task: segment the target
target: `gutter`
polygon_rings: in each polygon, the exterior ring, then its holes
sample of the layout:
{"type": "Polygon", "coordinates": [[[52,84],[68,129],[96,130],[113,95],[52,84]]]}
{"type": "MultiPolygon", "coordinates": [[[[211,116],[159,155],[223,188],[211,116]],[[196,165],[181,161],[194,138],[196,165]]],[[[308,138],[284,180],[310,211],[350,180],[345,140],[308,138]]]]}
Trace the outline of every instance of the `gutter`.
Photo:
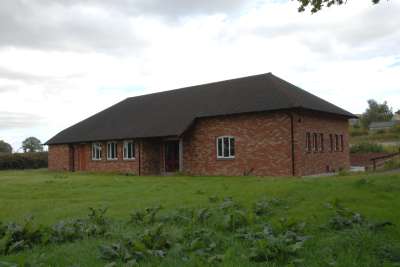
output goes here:
{"type": "Polygon", "coordinates": [[[142,140],[140,140],[138,150],[138,155],[139,153],[138,158],[138,176],[141,176],[141,148],[142,140]]]}
{"type": "Polygon", "coordinates": [[[295,176],[295,152],[294,135],[294,121],[293,114],[291,113],[287,113],[290,119],[290,125],[291,131],[290,129],[291,139],[291,158],[292,176],[295,176]]]}

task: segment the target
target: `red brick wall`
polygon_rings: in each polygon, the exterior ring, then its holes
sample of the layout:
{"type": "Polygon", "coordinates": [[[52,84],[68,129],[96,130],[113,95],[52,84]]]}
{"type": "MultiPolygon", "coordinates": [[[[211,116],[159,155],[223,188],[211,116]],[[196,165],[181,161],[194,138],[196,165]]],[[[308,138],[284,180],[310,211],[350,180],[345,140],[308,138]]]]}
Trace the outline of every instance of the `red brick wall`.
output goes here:
{"type": "MultiPolygon", "coordinates": [[[[198,175],[242,175],[252,169],[251,175],[270,176],[287,176],[292,175],[291,146],[291,120],[289,114],[284,112],[264,113],[228,116],[198,119],[193,128],[184,135],[183,149],[184,153],[183,168],[186,173],[198,175]],[[216,159],[216,137],[226,135],[235,137],[236,154],[234,159],[216,159]]],[[[347,119],[334,116],[305,112],[293,113],[293,130],[295,145],[294,149],[295,155],[295,175],[298,176],[325,173],[328,165],[331,172],[349,168],[348,125],[347,119]],[[308,153],[305,149],[306,132],[324,133],[324,152],[308,153]],[[329,133],[343,135],[343,151],[329,152],[329,133]]]]}
{"type": "MultiPolygon", "coordinates": [[[[198,119],[190,129],[183,135],[183,171],[189,174],[198,175],[243,175],[247,173],[251,175],[268,176],[292,176],[291,125],[291,118],[288,113],[282,112],[273,113],[258,113],[215,117],[198,119]],[[217,159],[216,152],[216,137],[229,135],[235,137],[235,159],[217,159]]],[[[298,112],[293,114],[295,149],[295,176],[317,174],[326,172],[328,166],[330,170],[348,169],[350,164],[349,158],[348,135],[348,124],[347,119],[310,112],[298,112]],[[306,132],[324,133],[324,152],[307,152],[305,148],[306,132]],[[344,138],[344,151],[329,152],[329,134],[342,134],[344,138]]],[[[91,157],[91,144],[74,145],[73,150],[67,145],[50,145],[49,150],[49,170],[71,170],[73,165],[75,170],[90,171],[139,173],[139,155],[140,153],[140,175],[161,174],[164,170],[163,153],[163,141],[159,138],[138,140],[135,146],[137,159],[128,161],[122,160],[122,142],[118,142],[118,160],[106,160],[106,142],[103,143],[102,160],[94,162],[91,157]],[[70,154],[74,150],[74,163],[70,158],[70,154]],[[141,144],[139,153],[139,142],[141,144]]]]}
{"type": "MultiPolygon", "coordinates": [[[[101,160],[92,160],[91,149],[91,143],[85,144],[73,145],[74,157],[74,161],[73,165],[76,171],[112,172],[129,173],[138,174],[138,143],[135,144],[135,151],[136,159],[130,160],[123,160],[123,142],[117,142],[117,152],[118,160],[106,160],[106,153],[107,143],[102,141],[102,156],[101,160]]],[[[72,170],[72,168],[65,168],[69,163],[67,160],[69,151],[67,151],[69,145],[49,145],[49,170],[72,170]]]]}
{"type": "Polygon", "coordinates": [[[68,171],[71,170],[72,163],[71,160],[70,149],[69,145],[51,145],[49,146],[48,157],[48,169],[53,171],[60,170],[68,171]]]}
{"type": "Polygon", "coordinates": [[[289,116],[283,113],[259,113],[257,114],[251,114],[205,118],[197,120],[193,127],[185,134],[183,142],[183,170],[189,174],[202,175],[242,175],[248,171],[252,175],[291,176],[290,121],[289,116]],[[217,159],[216,138],[224,135],[235,136],[235,159],[217,159]]]}
{"type": "Polygon", "coordinates": [[[295,156],[295,165],[296,175],[299,176],[325,173],[328,167],[332,171],[338,171],[341,169],[349,169],[350,165],[349,152],[349,147],[348,143],[349,139],[348,130],[348,120],[337,116],[325,115],[309,112],[302,112],[294,115],[295,156]],[[323,133],[324,137],[324,152],[306,152],[306,132],[315,133],[323,133]],[[330,152],[330,145],[329,134],[334,134],[343,135],[343,151],[338,151],[330,152]]]}

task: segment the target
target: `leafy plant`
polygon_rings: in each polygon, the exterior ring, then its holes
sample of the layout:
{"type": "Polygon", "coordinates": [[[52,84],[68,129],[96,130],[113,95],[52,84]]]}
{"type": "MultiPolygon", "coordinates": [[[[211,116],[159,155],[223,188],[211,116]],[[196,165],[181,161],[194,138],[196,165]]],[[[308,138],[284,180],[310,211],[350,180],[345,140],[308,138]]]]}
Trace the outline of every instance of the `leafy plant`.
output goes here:
{"type": "Polygon", "coordinates": [[[167,235],[163,230],[163,224],[159,224],[153,228],[145,229],[143,233],[136,238],[129,238],[110,245],[103,245],[99,247],[100,257],[105,260],[110,261],[114,261],[119,260],[126,263],[132,265],[148,257],[158,257],[163,258],[171,247],[171,243],[167,235]]]}
{"type": "Polygon", "coordinates": [[[134,223],[145,224],[153,224],[156,220],[156,216],[162,208],[161,204],[157,206],[152,207],[148,207],[143,210],[138,210],[131,213],[131,217],[130,222],[134,223]]]}
{"type": "Polygon", "coordinates": [[[216,233],[207,228],[204,228],[193,231],[186,231],[184,238],[184,251],[189,253],[193,253],[195,256],[200,258],[208,262],[218,262],[223,259],[223,255],[221,254],[222,250],[222,246],[216,237],[216,233]]]}
{"type": "Polygon", "coordinates": [[[362,143],[356,144],[352,146],[351,145],[350,152],[353,153],[360,153],[377,152],[384,152],[385,150],[383,146],[379,144],[373,143],[364,142],[362,143]]]}
{"type": "Polygon", "coordinates": [[[33,217],[27,217],[22,224],[12,223],[8,224],[0,240],[0,254],[9,254],[17,252],[27,248],[32,248],[36,244],[41,243],[42,233],[42,229],[38,226],[33,223],[33,217]]]}
{"type": "Polygon", "coordinates": [[[223,216],[223,228],[230,231],[235,231],[235,230],[244,226],[248,224],[248,219],[247,221],[246,213],[242,210],[235,210],[223,216]]]}
{"type": "Polygon", "coordinates": [[[271,210],[270,204],[266,199],[258,201],[253,205],[253,210],[256,215],[260,216],[269,214],[271,210]]]}

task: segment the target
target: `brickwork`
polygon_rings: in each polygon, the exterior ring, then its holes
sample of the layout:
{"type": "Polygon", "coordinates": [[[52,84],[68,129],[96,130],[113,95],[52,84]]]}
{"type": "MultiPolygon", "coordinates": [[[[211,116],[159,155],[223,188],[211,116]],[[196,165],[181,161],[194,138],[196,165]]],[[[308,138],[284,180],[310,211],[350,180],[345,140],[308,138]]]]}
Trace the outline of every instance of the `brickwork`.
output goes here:
{"type": "Polygon", "coordinates": [[[242,175],[247,174],[254,175],[291,176],[290,123],[289,117],[285,114],[281,113],[259,113],[257,114],[247,114],[232,116],[227,116],[199,119],[184,137],[183,146],[183,170],[189,174],[202,175],[242,175]],[[235,149],[236,151],[234,159],[217,159],[217,152],[216,139],[220,136],[233,136],[235,139],[235,149]]]}
{"type": "MultiPolygon", "coordinates": [[[[348,124],[347,119],[336,116],[302,111],[296,112],[268,112],[214,117],[198,119],[185,133],[182,137],[183,152],[182,169],[185,173],[196,175],[222,175],[233,176],[246,175],[269,176],[289,176],[293,174],[291,133],[293,121],[294,153],[294,175],[299,176],[316,174],[343,169],[348,169],[350,165],[348,141],[348,124]],[[231,136],[235,138],[235,159],[218,159],[216,141],[219,136],[231,136]],[[324,134],[324,150],[315,152],[306,150],[306,135],[308,133],[324,134]],[[329,134],[343,135],[343,151],[330,151],[329,134]]],[[[91,143],[75,145],[50,145],[49,150],[49,170],[58,170],[96,171],[105,172],[126,172],[144,175],[164,174],[164,144],[162,138],[149,138],[136,141],[135,150],[136,160],[123,161],[123,143],[119,140],[117,149],[118,160],[106,160],[106,142],[102,142],[102,160],[91,160],[91,143]]]]}
{"type": "MultiPolygon", "coordinates": [[[[123,142],[117,142],[117,160],[107,160],[106,150],[107,146],[107,142],[102,142],[102,155],[101,160],[93,160],[91,153],[91,144],[83,144],[73,145],[70,151],[73,151],[74,157],[73,164],[68,164],[67,161],[68,154],[67,150],[69,145],[51,145],[49,149],[49,170],[69,170],[82,171],[105,172],[133,173],[138,175],[138,163],[137,159],[129,160],[123,160],[123,142]]],[[[138,156],[138,146],[136,143],[135,148],[135,155],[138,156]]]]}
{"type": "Polygon", "coordinates": [[[348,143],[349,139],[348,130],[348,123],[347,119],[342,118],[335,116],[325,115],[309,112],[302,112],[294,114],[295,165],[296,175],[300,176],[324,173],[330,171],[336,171],[349,169],[350,165],[349,152],[349,147],[348,143]],[[315,152],[315,151],[308,152],[306,148],[306,132],[312,133],[323,134],[324,146],[323,144],[324,150],[315,152]],[[343,135],[343,151],[330,151],[330,134],[343,135]]]}
{"type": "Polygon", "coordinates": [[[53,171],[58,170],[62,170],[67,171],[71,170],[71,154],[70,146],[68,145],[50,145],[48,153],[49,153],[48,160],[48,169],[53,171]]]}

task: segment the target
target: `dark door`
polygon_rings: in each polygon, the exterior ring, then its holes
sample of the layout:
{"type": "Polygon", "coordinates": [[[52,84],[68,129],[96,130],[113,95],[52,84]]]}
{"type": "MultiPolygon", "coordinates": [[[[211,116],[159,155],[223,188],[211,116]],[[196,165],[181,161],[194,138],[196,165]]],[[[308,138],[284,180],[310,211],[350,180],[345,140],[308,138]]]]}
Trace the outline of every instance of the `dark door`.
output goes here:
{"type": "Polygon", "coordinates": [[[81,171],[85,171],[86,169],[86,164],[85,149],[85,145],[79,145],[78,148],[78,158],[79,170],[81,171]]]}
{"type": "Polygon", "coordinates": [[[179,141],[168,141],[166,142],[165,143],[165,171],[168,172],[175,172],[179,171],[179,141]]]}

